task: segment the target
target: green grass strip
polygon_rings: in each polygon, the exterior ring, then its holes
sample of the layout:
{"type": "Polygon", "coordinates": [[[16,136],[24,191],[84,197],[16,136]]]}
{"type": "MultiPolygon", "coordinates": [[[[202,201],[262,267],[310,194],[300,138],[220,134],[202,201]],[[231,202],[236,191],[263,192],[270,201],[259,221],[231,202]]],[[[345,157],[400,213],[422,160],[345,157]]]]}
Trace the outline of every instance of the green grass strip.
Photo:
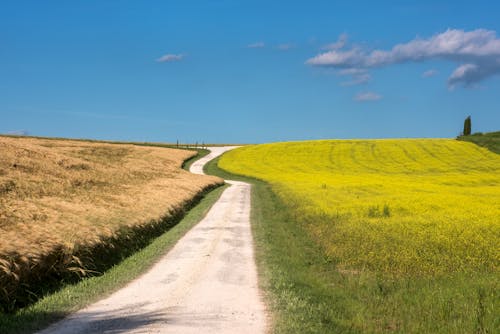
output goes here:
{"type": "Polygon", "coordinates": [[[479,132],[468,136],[460,136],[457,138],[458,140],[471,142],[487,148],[491,151],[500,154],[500,131],[496,131],[498,132],[482,133],[479,132]]]}
{"type": "Polygon", "coordinates": [[[193,163],[198,160],[204,157],[210,153],[211,152],[207,149],[197,149],[198,154],[190,158],[183,162],[182,167],[185,170],[189,171],[190,168],[193,163]]]}
{"type": "Polygon", "coordinates": [[[13,314],[0,314],[0,333],[5,334],[30,333],[43,328],[71,313],[78,310],[87,305],[109,295],[140,275],[153,266],[159,258],[168,252],[180,238],[201,220],[220,196],[227,185],[216,189],[207,194],[194,208],[190,210],[182,220],[168,231],[152,241],[148,246],[135,253],[107,271],[101,276],[85,279],[76,284],[67,286],[56,292],[41,299],[36,303],[13,314]]]}

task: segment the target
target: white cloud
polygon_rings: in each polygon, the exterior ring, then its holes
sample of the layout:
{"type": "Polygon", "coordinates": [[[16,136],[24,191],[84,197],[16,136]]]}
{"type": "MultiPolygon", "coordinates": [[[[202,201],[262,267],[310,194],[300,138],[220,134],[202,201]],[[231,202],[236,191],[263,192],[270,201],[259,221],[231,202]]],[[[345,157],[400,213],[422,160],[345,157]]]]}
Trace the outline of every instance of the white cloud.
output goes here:
{"type": "Polygon", "coordinates": [[[279,44],[277,47],[277,49],[284,51],[287,51],[293,48],[295,48],[295,45],[291,43],[286,43],[282,44],[279,44]]]}
{"type": "Polygon", "coordinates": [[[155,60],[158,62],[170,62],[181,61],[184,57],[184,55],[182,54],[166,54],[162,56],[159,58],[155,60]]]}
{"type": "Polygon", "coordinates": [[[324,50],[337,50],[343,48],[346,44],[348,40],[348,35],[344,33],[345,34],[341,34],[336,42],[325,45],[320,49],[324,50]]]}
{"type": "Polygon", "coordinates": [[[452,88],[460,84],[464,84],[468,86],[474,86],[484,79],[491,76],[496,74],[500,74],[500,59],[495,62],[469,63],[463,64],[456,68],[449,78],[448,81],[449,87],[452,88]]]}
{"type": "Polygon", "coordinates": [[[263,42],[257,42],[247,45],[247,48],[263,48],[265,47],[265,43],[263,42]]]}
{"type": "Polygon", "coordinates": [[[347,51],[343,51],[333,50],[319,55],[306,61],[306,63],[311,65],[318,66],[325,66],[341,68],[353,68],[366,67],[364,60],[364,56],[361,49],[357,48],[352,49],[347,51]]]}
{"type": "Polygon", "coordinates": [[[448,83],[451,87],[460,84],[467,86],[474,84],[486,78],[500,73],[500,40],[496,35],[495,31],[480,29],[466,32],[462,30],[450,29],[427,39],[417,38],[407,43],[395,45],[391,50],[374,50],[369,52],[356,46],[347,50],[336,49],[325,52],[307,60],[307,64],[315,66],[324,66],[342,69],[357,68],[368,69],[410,62],[418,62],[435,59],[441,59],[459,63],[459,65],[449,78],[448,83]]]}
{"type": "Polygon", "coordinates": [[[5,133],[8,135],[21,136],[25,136],[29,135],[29,132],[26,130],[12,130],[14,131],[9,131],[5,133]]]}
{"type": "Polygon", "coordinates": [[[351,80],[347,81],[344,81],[339,84],[342,86],[350,86],[359,85],[367,83],[371,80],[371,75],[367,73],[367,74],[362,75],[358,76],[354,76],[351,80]]]}
{"type": "Polygon", "coordinates": [[[354,98],[355,101],[364,102],[372,101],[376,101],[382,99],[382,96],[376,93],[372,92],[360,92],[362,93],[358,93],[354,98]]]}
{"type": "Polygon", "coordinates": [[[422,73],[422,77],[424,78],[428,78],[434,76],[438,74],[438,71],[434,69],[429,69],[431,70],[428,70],[422,73]]]}
{"type": "Polygon", "coordinates": [[[341,83],[342,86],[350,86],[362,84],[369,82],[371,80],[371,76],[369,72],[365,69],[355,68],[348,68],[350,69],[345,69],[338,71],[339,75],[344,76],[351,76],[351,80],[342,82],[341,83]]]}
{"type": "Polygon", "coordinates": [[[367,73],[367,71],[366,69],[358,68],[347,68],[349,69],[344,69],[339,71],[339,74],[344,75],[357,75],[367,73]]]}

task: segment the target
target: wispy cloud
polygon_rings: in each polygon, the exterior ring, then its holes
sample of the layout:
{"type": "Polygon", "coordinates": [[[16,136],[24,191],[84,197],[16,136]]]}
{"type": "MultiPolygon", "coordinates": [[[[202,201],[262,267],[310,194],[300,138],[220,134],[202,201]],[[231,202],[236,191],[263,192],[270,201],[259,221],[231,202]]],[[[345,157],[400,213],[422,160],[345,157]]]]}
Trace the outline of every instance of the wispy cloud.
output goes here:
{"type": "Polygon", "coordinates": [[[368,51],[359,47],[352,47],[346,50],[336,49],[325,52],[307,60],[307,64],[315,66],[324,66],[342,69],[368,69],[410,62],[419,62],[436,59],[442,59],[460,64],[448,78],[448,84],[451,88],[457,85],[469,86],[477,83],[487,78],[500,73],[500,40],[494,31],[482,29],[468,31],[449,29],[444,32],[433,36],[427,39],[417,38],[407,43],[395,45],[391,50],[378,50],[368,51]]]}
{"type": "Polygon", "coordinates": [[[429,69],[431,70],[428,70],[422,73],[422,77],[424,78],[428,78],[434,76],[438,74],[438,71],[434,69],[429,69]]]}
{"type": "Polygon", "coordinates": [[[247,48],[263,48],[265,47],[265,43],[260,41],[258,42],[252,43],[248,45],[247,44],[247,48]]]}
{"type": "Polygon", "coordinates": [[[350,86],[362,84],[369,82],[371,80],[371,76],[369,72],[365,69],[355,68],[348,68],[350,69],[345,69],[338,71],[339,75],[344,76],[350,76],[352,79],[347,81],[341,82],[342,87],[343,86],[350,86]]]}
{"type": "Polygon", "coordinates": [[[160,63],[166,62],[170,62],[181,61],[184,57],[184,55],[182,54],[166,54],[162,56],[159,58],[155,60],[158,62],[162,62],[160,63]]]}
{"type": "Polygon", "coordinates": [[[344,33],[340,35],[336,42],[325,45],[320,49],[325,50],[331,50],[329,51],[337,50],[343,48],[346,44],[348,40],[348,35],[344,33]]]}
{"type": "Polygon", "coordinates": [[[296,45],[292,43],[284,43],[282,44],[278,44],[276,48],[283,51],[287,51],[296,47],[296,45]]]}
{"type": "Polygon", "coordinates": [[[358,93],[354,98],[355,101],[361,102],[376,101],[382,99],[382,96],[376,93],[372,92],[360,92],[362,93],[358,93]]]}
{"type": "Polygon", "coordinates": [[[29,132],[26,130],[13,130],[12,131],[8,131],[4,134],[10,135],[19,136],[24,136],[29,135],[29,132]]]}

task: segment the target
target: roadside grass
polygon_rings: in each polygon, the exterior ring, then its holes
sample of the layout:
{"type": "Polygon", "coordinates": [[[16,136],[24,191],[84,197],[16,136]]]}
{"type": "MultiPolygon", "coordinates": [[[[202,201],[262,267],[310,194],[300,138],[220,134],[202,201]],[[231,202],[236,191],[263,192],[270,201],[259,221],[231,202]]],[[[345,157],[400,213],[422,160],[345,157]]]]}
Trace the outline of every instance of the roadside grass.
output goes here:
{"type": "Polygon", "coordinates": [[[498,333],[500,328],[500,318],[497,311],[500,307],[500,298],[498,273],[457,273],[436,277],[395,277],[362,270],[341,270],[332,258],[327,256],[325,250],[311,238],[302,219],[292,207],[286,205],[276,194],[268,183],[252,178],[234,175],[218,168],[218,158],[206,164],[205,173],[225,178],[244,181],[252,184],[252,229],[256,246],[256,257],[259,270],[259,283],[265,294],[273,322],[272,333],[465,333],[498,333]]]}
{"type": "Polygon", "coordinates": [[[192,164],[196,161],[204,157],[210,153],[211,152],[207,149],[197,149],[198,154],[188,159],[183,162],[182,167],[184,170],[189,171],[192,164]]]}
{"type": "Polygon", "coordinates": [[[500,154],[500,131],[495,131],[497,132],[483,133],[479,132],[468,136],[460,136],[456,139],[463,141],[468,141],[487,148],[491,151],[500,154]]]}
{"type": "Polygon", "coordinates": [[[75,284],[69,284],[60,290],[42,298],[35,303],[12,314],[0,313],[0,328],[2,334],[11,334],[30,333],[41,329],[75,311],[110,294],[139,276],[152,266],[160,257],[168,252],[182,236],[201,220],[216,201],[227,186],[222,186],[206,194],[197,205],[190,210],[181,221],[166,232],[154,240],[147,246],[128,257],[99,276],[85,279],[75,284]]]}

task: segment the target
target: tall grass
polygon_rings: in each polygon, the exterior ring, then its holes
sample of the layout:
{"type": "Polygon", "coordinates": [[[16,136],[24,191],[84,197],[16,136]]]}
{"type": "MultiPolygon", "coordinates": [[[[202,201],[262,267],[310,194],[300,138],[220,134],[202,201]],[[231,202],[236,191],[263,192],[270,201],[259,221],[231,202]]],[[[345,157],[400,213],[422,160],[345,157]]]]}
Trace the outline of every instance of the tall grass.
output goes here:
{"type": "Polygon", "coordinates": [[[91,277],[73,284],[67,284],[61,289],[45,296],[33,304],[14,313],[0,313],[0,328],[2,334],[15,334],[30,333],[42,329],[51,323],[60,319],[72,312],[76,311],[89,304],[118,289],[137,277],[153,265],[158,259],[169,251],[181,237],[203,218],[225,188],[224,186],[207,194],[194,208],[189,211],[181,221],[166,232],[151,241],[148,245],[107,270],[102,275],[91,277]]]}
{"type": "Polygon", "coordinates": [[[74,280],[83,276],[98,274],[106,267],[147,243],[149,239],[170,227],[197,195],[210,188],[221,184],[222,180],[211,177],[190,174],[180,168],[182,163],[197,152],[153,147],[96,143],[79,141],[0,137],[0,238],[0,310],[11,311],[29,304],[61,282],[74,280]]]}

